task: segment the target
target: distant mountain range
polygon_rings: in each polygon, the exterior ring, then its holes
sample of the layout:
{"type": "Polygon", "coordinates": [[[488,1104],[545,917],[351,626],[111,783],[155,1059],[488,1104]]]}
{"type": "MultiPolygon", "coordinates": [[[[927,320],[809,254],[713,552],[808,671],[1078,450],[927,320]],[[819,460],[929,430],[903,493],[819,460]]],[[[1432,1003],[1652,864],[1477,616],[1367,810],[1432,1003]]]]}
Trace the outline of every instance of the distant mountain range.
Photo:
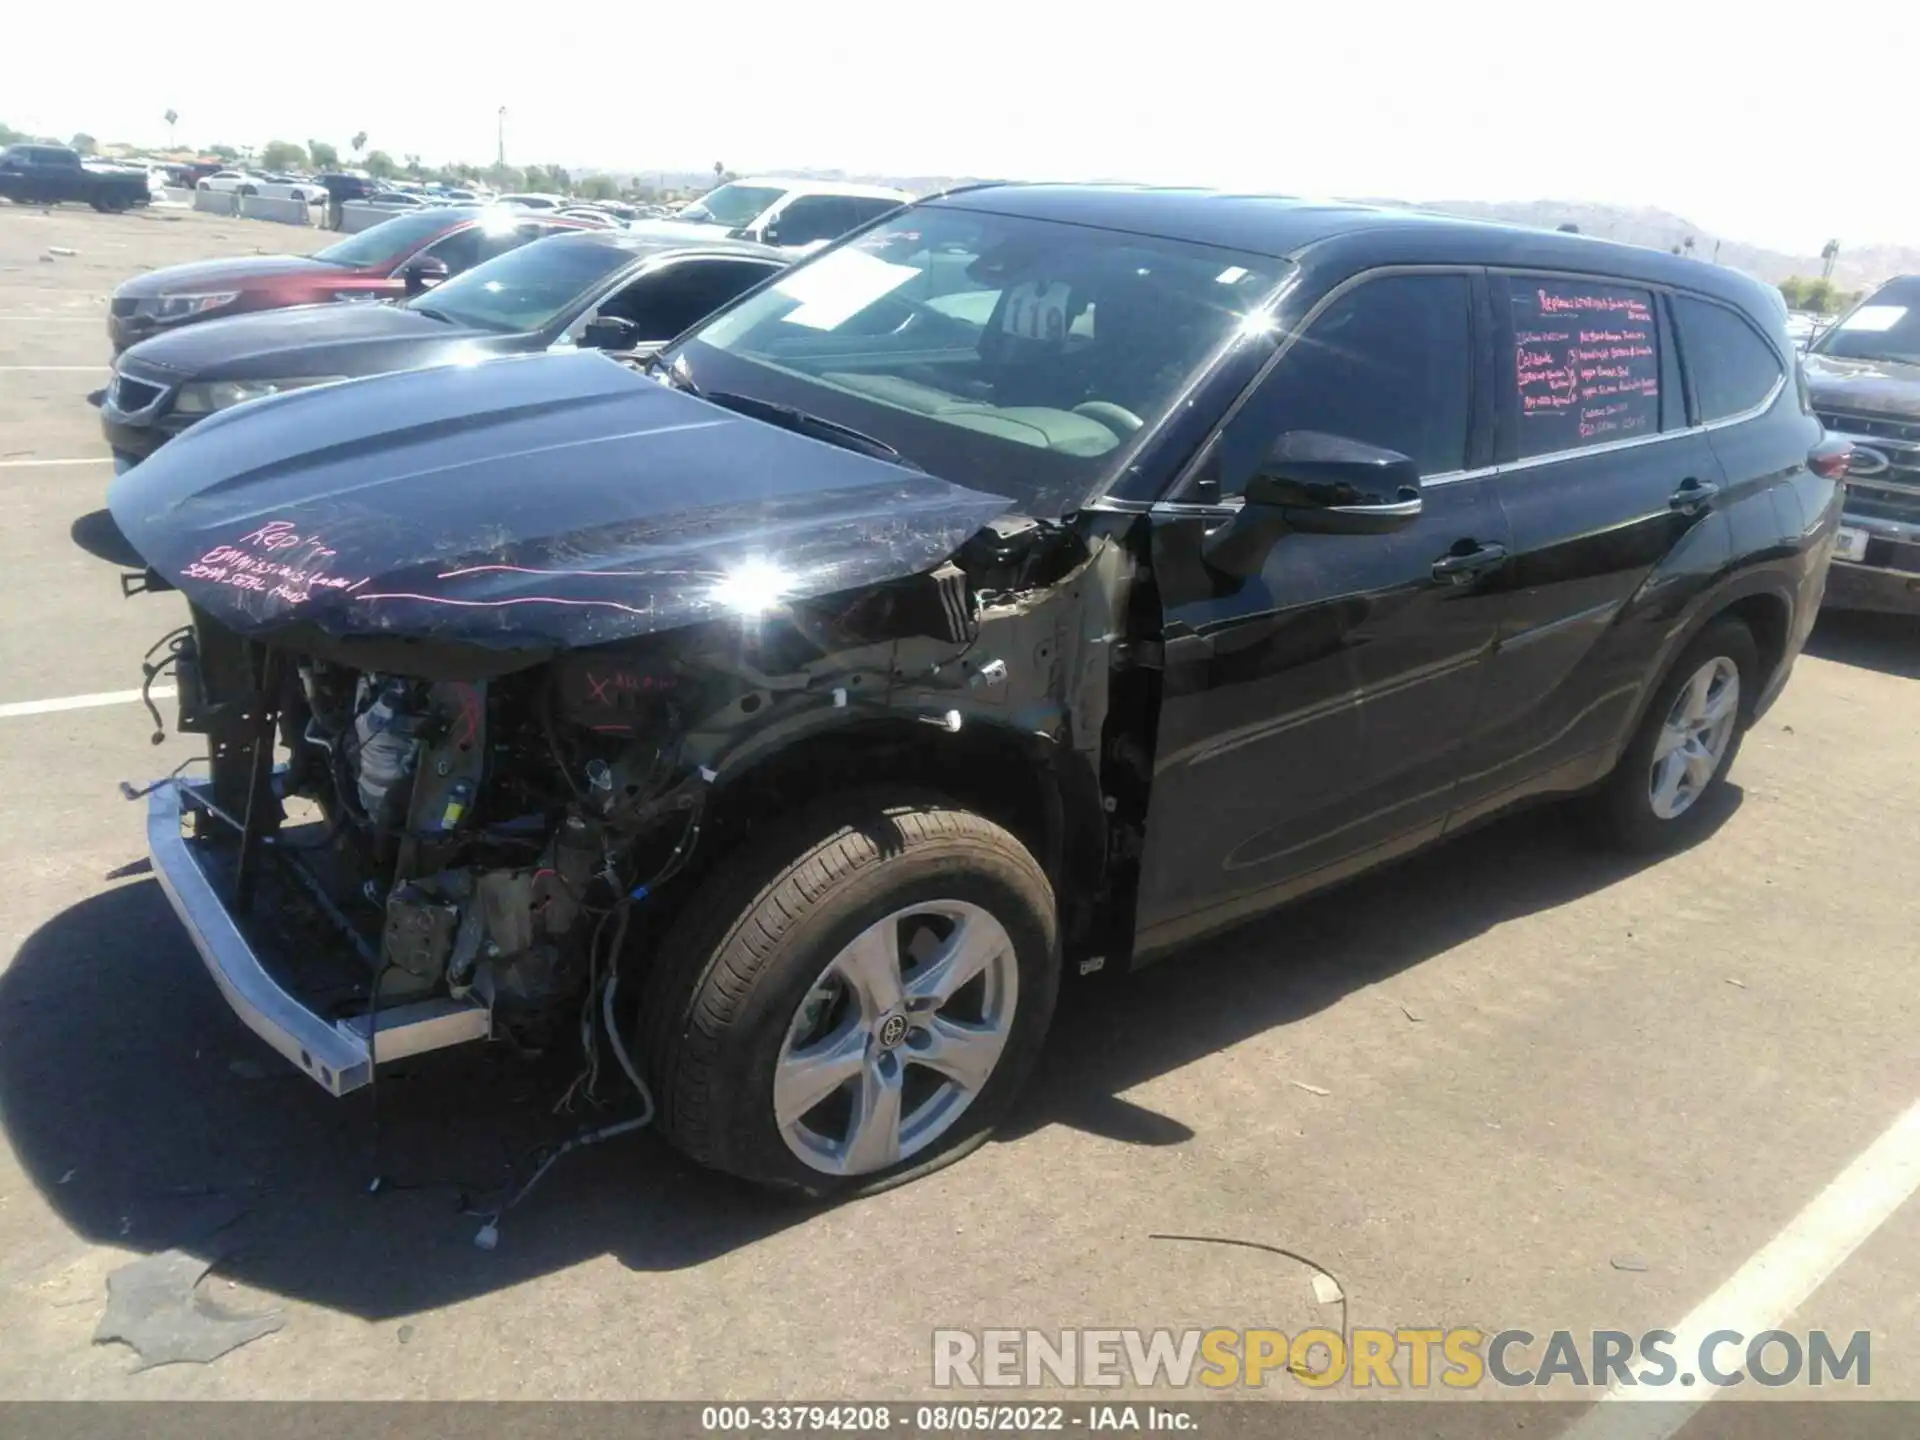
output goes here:
{"type": "MultiPolygon", "coordinates": [[[[1544,200],[1524,202],[1441,201],[1419,203],[1375,198],[1359,202],[1408,208],[1552,229],[1570,221],[1584,234],[1666,250],[1693,237],[1695,257],[1728,265],[1775,284],[1792,276],[1819,277],[1823,264],[1818,254],[1793,255],[1720,236],[1671,212],[1655,208],[1635,208],[1584,202],[1544,200]]],[[[1848,247],[1844,237],[1832,279],[1842,291],[1867,289],[1897,274],[1920,274],[1920,245],[1848,247]]],[[[888,185],[921,194],[980,181],[983,177],[959,176],[854,174],[829,168],[770,172],[817,179],[849,180],[888,185]]],[[[644,182],[696,189],[712,183],[711,172],[668,172],[641,172],[634,177],[644,182]]]]}
{"type": "MultiPolygon", "coordinates": [[[[1819,277],[1823,264],[1818,254],[1793,255],[1717,235],[1673,213],[1655,208],[1632,208],[1579,202],[1547,201],[1497,203],[1440,200],[1411,207],[1430,211],[1552,229],[1571,221],[1583,234],[1667,250],[1692,236],[1695,257],[1719,262],[1775,284],[1792,276],[1819,277]]],[[[1867,289],[1897,274],[1920,273],[1920,245],[1848,247],[1843,236],[1832,279],[1843,290],[1867,289]]],[[[1368,203],[1401,204],[1406,202],[1380,201],[1368,203]]]]}

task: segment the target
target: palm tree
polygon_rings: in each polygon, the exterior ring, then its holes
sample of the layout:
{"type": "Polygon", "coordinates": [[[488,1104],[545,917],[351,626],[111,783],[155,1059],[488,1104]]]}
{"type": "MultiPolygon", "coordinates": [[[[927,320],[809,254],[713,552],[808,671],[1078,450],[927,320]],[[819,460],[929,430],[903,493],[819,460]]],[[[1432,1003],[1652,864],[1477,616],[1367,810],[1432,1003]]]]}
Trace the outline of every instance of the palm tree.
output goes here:
{"type": "Polygon", "coordinates": [[[1831,279],[1840,249],[1840,242],[1836,239],[1830,239],[1821,251],[1821,257],[1823,261],[1823,278],[1831,279]]]}
{"type": "Polygon", "coordinates": [[[350,144],[357,159],[364,148],[368,138],[367,132],[361,130],[352,137],[350,144]]]}
{"type": "Polygon", "coordinates": [[[169,150],[173,149],[175,141],[175,127],[178,117],[177,112],[170,107],[165,113],[163,118],[169,127],[169,150]]]}

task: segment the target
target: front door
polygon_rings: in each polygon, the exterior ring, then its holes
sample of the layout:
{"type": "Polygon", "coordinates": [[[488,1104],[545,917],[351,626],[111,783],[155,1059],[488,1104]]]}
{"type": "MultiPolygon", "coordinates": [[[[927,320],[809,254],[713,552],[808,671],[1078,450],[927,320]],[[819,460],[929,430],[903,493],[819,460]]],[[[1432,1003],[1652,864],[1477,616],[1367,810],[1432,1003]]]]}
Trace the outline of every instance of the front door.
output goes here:
{"type": "Polygon", "coordinates": [[[1491,360],[1477,321],[1479,276],[1463,272],[1382,273],[1350,284],[1322,303],[1255,393],[1217,436],[1181,497],[1154,510],[1154,566],[1163,609],[1164,683],[1138,913],[1141,953],[1182,942],[1437,834],[1444,824],[1458,754],[1470,735],[1496,625],[1496,587],[1507,543],[1506,520],[1486,477],[1470,471],[1491,441],[1473,417],[1491,360]],[[1423,514],[1406,528],[1380,536],[1283,533],[1252,576],[1236,581],[1208,567],[1203,548],[1279,434],[1303,429],[1334,433],[1411,456],[1423,474],[1423,514]]]}

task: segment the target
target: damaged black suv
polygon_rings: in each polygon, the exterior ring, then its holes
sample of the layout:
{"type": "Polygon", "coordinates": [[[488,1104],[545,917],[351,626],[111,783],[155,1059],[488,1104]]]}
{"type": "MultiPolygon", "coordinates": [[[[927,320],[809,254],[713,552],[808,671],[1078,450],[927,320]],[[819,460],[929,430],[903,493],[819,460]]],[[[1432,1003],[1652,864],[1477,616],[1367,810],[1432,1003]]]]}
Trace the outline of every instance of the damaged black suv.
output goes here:
{"type": "Polygon", "coordinates": [[[98,547],[187,598],[191,620],[162,659],[178,676],[180,728],[209,736],[209,773],[156,785],[148,799],[154,867],[228,1001],[265,1040],[332,1092],[362,1087],[383,1060],[486,1037],[579,1050],[580,1085],[625,1088],[688,1155],[756,1181],[823,1194],[875,1188],[951,1160],[982,1139],[1011,1103],[1048,1030],[1062,976],[1131,967],[1533,797],[1574,794],[1620,843],[1652,849],[1698,836],[1744,731],[1780,692],[1820,602],[1846,457],[1804,405],[1777,295],[1729,270],[1589,239],[1344,206],[1124,187],[990,187],[954,192],[899,211],[761,287],[639,369],[596,353],[511,359],[356,381],[250,403],[212,417],[116,482],[98,547]]]}

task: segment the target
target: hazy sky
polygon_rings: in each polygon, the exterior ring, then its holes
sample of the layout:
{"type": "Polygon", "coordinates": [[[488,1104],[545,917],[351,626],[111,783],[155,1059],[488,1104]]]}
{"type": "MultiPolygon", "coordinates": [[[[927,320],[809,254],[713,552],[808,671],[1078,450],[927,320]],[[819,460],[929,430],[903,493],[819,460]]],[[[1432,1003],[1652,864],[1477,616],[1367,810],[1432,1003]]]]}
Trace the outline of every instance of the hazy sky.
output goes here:
{"type": "Polygon", "coordinates": [[[374,147],[431,160],[492,160],[497,108],[506,104],[508,160],[633,168],[837,166],[851,171],[1143,180],[1248,187],[1285,193],[1430,199],[1581,199],[1671,208],[1715,233],[1804,253],[1826,241],[1919,243],[1920,0],[1843,0],[1812,8],[1681,0],[1274,4],[968,0],[780,4],[557,0],[427,5],[192,1],[159,14],[150,1],[95,0],[78,28],[66,12],[36,4],[11,20],[0,121],[41,132],[158,144],[171,105],[182,144],[344,141],[364,127],[374,147]]]}

